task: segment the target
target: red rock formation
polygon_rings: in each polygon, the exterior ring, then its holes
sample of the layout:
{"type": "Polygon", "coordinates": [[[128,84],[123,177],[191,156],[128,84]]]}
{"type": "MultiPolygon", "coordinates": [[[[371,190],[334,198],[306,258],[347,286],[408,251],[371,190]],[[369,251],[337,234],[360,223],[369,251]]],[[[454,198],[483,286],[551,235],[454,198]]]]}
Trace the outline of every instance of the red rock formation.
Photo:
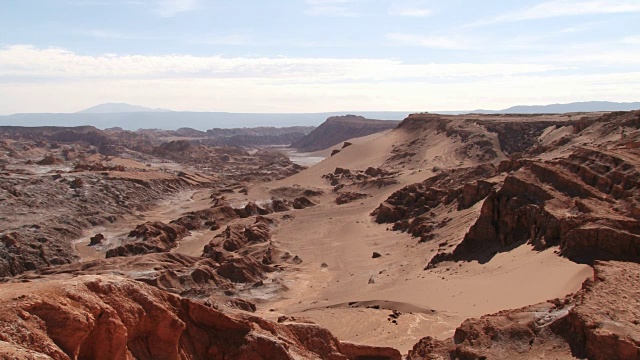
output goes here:
{"type": "Polygon", "coordinates": [[[363,193],[349,192],[346,192],[342,193],[337,196],[335,201],[337,205],[342,205],[348,203],[365,198],[367,198],[369,195],[363,193]]]}
{"type": "Polygon", "coordinates": [[[371,214],[378,223],[394,223],[394,230],[407,231],[416,237],[420,237],[424,241],[430,240],[432,231],[444,224],[434,223],[432,210],[444,205],[448,206],[453,204],[455,209],[460,210],[471,207],[490,193],[495,184],[484,179],[492,177],[497,173],[494,165],[486,164],[475,167],[444,171],[420,183],[407,186],[395,192],[371,214]]]}
{"type": "Polygon", "coordinates": [[[317,205],[306,197],[301,197],[294,199],[294,200],[292,205],[294,209],[303,209],[314,206],[317,205]]]}
{"type": "Polygon", "coordinates": [[[129,234],[124,244],[112,249],[108,250],[106,254],[107,258],[119,256],[128,256],[144,254],[152,252],[165,252],[177,246],[177,242],[188,234],[187,230],[184,226],[175,224],[167,224],[158,221],[156,222],[149,222],[139,225],[133,230],[129,234]]]}
{"type": "Polygon", "coordinates": [[[171,224],[175,224],[183,226],[188,230],[195,230],[208,229],[215,230],[219,228],[224,224],[243,216],[239,216],[237,209],[234,209],[225,202],[221,202],[208,209],[185,213],[180,218],[171,221],[171,224]]]}
{"type": "Polygon", "coordinates": [[[640,182],[640,174],[636,163],[623,160],[629,156],[620,150],[612,151],[581,148],[565,159],[545,162],[529,160],[516,171],[507,176],[499,190],[491,193],[484,203],[479,218],[466,235],[464,240],[447,259],[476,259],[492,251],[497,251],[526,242],[541,250],[553,246],[559,246],[562,255],[581,262],[591,262],[596,259],[611,259],[640,261],[640,201],[636,193],[640,182]]]}
{"type": "Polygon", "coordinates": [[[595,276],[593,281],[586,282],[582,290],[577,295],[575,301],[575,307],[569,310],[566,325],[558,326],[556,331],[570,342],[576,355],[596,360],[615,359],[640,359],[640,288],[640,264],[617,262],[596,262],[595,267],[595,276]]]}
{"type": "Polygon", "coordinates": [[[39,165],[52,165],[61,164],[62,162],[61,160],[52,155],[47,155],[49,156],[46,156],[41,160],[36,163],[39,165]]]}
{"type": "Polygon", "coordinates": [[[428,337],[418,342],[410,352],[408,358],[412,360],[448,358],[466,359],[499,358],[508,359],[557,358],[586,358],[596,360],[640,359],[640,293],[638,285],[640,278],[640,265],[635,263],[611,262],[598,262],[595,266],[595,278],[585,282],[581,291],[562,300],[557,299],[544,303],[484,316],[478,319],[468,319],[456,330],[452,339],[441,341],[428,337]]]}
{"type": "Polygon", "coordinates": [[[380,188],[396,184],[397,171],[388,171],[378,168],[373,168],[371,167],[364,171],[336,168],[333,173],[322,175],[334,187],[334,191],[337,191],[346,187],[350,187],[360,189],[371,187],[380,188]]]}
{"type": "Polygon", "coordinates": [[[267,273],[278,270],[272,265],[293,261],[288,253],[283,254],[274,248],[269,242],[271,238],[271,226],[275,225],[274,220],[258,216],[255,223],[249,226],[238,224],[228,225],[225,231],[215,237],[204,247],[203,256],[214,260],[221,264],[216,270],[217,274],[236,283],[255,283],[265,278],[267,273]]]}
{"type": "Polygon", "coordinates": [[[341,343],[326,330],[316,325],[306,324],[277,324],[249,315],[227,315],[213,308],[162,291],[141,283],[114,276],[98,276],[81,276],[69,280],[55,279],[30,283],[28,293],[16,288],[0,294],[0,356],[66,359],[74,358],[91,359],[236,359],[255,360],[278,359],[331,359],[340,360],[372,358],[400,360],[400,355],[396,350],[341,343]]]}

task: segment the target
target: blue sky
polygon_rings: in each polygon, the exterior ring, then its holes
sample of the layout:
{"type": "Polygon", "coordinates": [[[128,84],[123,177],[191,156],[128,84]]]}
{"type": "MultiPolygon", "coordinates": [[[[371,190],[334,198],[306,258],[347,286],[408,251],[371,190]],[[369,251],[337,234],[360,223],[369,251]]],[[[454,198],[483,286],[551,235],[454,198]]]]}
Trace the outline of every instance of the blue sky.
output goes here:
{"type": "Polygon", "coordinates": [[[103,102],[123,102],[177,110],[255,112],[309,112],[355,110],[396,110],[407,111],[497,109],[519,104],[540,104],[589,100],[640,101],[640,0],[477,1],[457,0],[249,0],[243,1],[195,0],[1,0],[0,11],[0,114],[23,112],[72,112],[103,102]]]}

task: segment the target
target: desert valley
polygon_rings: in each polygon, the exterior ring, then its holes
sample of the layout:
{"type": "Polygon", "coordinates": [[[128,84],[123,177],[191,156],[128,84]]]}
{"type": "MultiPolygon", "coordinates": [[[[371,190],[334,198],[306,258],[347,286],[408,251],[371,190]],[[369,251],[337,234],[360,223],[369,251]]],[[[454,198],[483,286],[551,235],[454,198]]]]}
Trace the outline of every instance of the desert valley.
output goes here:
{"type": "Polygon", "coordinates": [[[400,359],[640,359],[640,111],[549,114],[412,114],[401,121],[379,121],[356,116],[331,117],[319,127],[151,130],[98,129],[94,127],[0,127],[0,359],[334,359],[367,360],[400,359]]]}

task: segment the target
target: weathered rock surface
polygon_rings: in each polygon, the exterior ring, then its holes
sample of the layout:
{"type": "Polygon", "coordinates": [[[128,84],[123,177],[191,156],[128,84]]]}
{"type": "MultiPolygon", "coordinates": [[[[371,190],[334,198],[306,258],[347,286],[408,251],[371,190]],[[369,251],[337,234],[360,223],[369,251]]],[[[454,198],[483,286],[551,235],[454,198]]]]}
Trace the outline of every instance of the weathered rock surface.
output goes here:
{"type": "Polygon", "coordinates": [[[409,353],[410,360],[451,358],[464,359],[498,358],[507,359],[553,358],[560,359],[585,358],[597,360],[612,359],[640,359],[640,285],[640,265],[635,263],[613,262],[598,262],[595,266],[595,278],[585,282],[581,291],[562,300],[557,299],[549,302],[467,320],[457,329],[452,339],[441,341],[424,337],[409,353]]]}
{"type": "MultiPolygon", "coordinates": [[[[208,187],[222,188],[257,179],[268,181],[296,173],[303,168],[290,162],[283,154],[271,151],[258,151],[252,154],[237,148],[195,145],[188,141],[166,141],[162,134],[155,131],[132,132],[113,129],[106,131],[87,126],[70,128],[46,127],[33,128],[15,127],[0,127],[0,148],[2,155],[2,170],[0,174],[0,237],[6,237],[8,246],[0,246],[0,277],[9,276],[44,267],[74,262],[78,259],[71,242],[79,238],[87,228],[108,225],[148,209],[157,203],[181,192],[208,187]],[[221,154],[229,155],[229,162],[220,161],[221,154]],[[178,171],[183,166],[190,170],[178,171]]],[[[225,225],[214,220],[199,220],[213,214],[192,214],[191,218],[181,219],[184,224],[195,229],[212,228],[225,225]]],[[[142,253],[159,250],[157,246],[128,246],[121,254],[142,253]]],[[[286,205],[278,202],[279,212],[286,205]]],[[[263,131],[275,134],[280,132],[266,129],[263,131]]],[[[196,135],[187,131],[184,135],[196,135]]],[[[174,133],[166,136],[178,136],[174,133]]]]}
{"type": "Polygon", "coordinates": [[[400,353],[391,349],[342,344],[325,329],[313,324],[277,324],[250,315],[227,315],[211,307],[167,293],[144,284],[115,276],[103,275],[99,276],[83,276],[66,280],[59,279],[22,284],[22,288],[5,291],[0,295],[0,353],[4,356],[29,356],[33,358],[72,359],[78,358],[103,359],[247,359],[361,359],[365,358],[400,359],[400,353]]]}
{"type": "Polygon", "coordinates": [[[507,176],[497,191],[492,191],[483,204],[479,218],[466,235],[463,241],[453,252],[451,259],[473,259],[475,254],[497,251],[527,242],[540,250],[553,246],[558,246],[562,255],[579,262],[591,262],[595,260],[617,260],[640,261],[640,217],[636,209],[640,208],[640,202],[637,196],[640,174],[637,163],[623,159],[632,159],[633,155],[624,150],[601,150],[580,148],[566,158],[550,161],[527,161],[507,176]]]}
{"type": "Polygon", "coordinates": [[[119,256],[126,256],[139,255],[154,252],[166,252],[177,246],[177,242],[188,234],[187,230],[184,226],[175,224],[167,224],[159,222],[149,222],[139,225],[133,230],[129,234],[124,244],[112,249],[108,250],[106,254],[107,258],[119,256]]]}
{"type": "Polygon", "coordinates": [[[345,204],[362,199],[367,198],[369,195],[363,193],[351,192],[343,192],[345,193],[341,193],[337,196],[335,201],[337,205],[341,205],[345,204]]]}
{"type": "Polygon", "coordinates": [[[99,233],[90,238],[90,242],[89,246],[99,245],[100,244],[104,241],[105,237],[103,234],[99,233]]]}
{"type": "Polygon", "coordinates": [[[364,171],[336,168],[333,173],[329,173],[322,176],[334,187],[334,191],[337,191],[345,189],[362,189],[370,187],[377,188],[386,187],[397,183],[397,171],[389,171],[378,168],[373,168],[371,167],[364,171]]]}
{"type": "Polygon", "coordinates": [[[55,179],[41,176],[7,176],[0,181],[0,217],[2,221],[0,229],[0,236],[10,236],[16,240],[15,246],[7,247],[0,247],[0,276],[8,276],[43,267],[73,262],[77,259],[71,241],[81,236],[84,229],[112,223],[133,212],[145,210],[155,202],[177,191],[204,186],[211,184],[212,177],[198,176],[191,179],[168,174],[148,173],[137,173],[101,172],[80,175],[83,180],[83,188],[71,189],[64,175],[55,179]]]}
{"type": "Polygon", "coordinates": [[[235,283],[255,283],[265,279],[267,274],[278,270],[283,263],[296,263],[289,253],[283,253],[273,246],[270,241],[271,237],[271,227],[276,225],[275,221],[258,215],[253,225],[234,224],[227,226],[223,232],[215,237],[204,247],[203,256],[214,260],[221,264],[216,270],[217,274],[235,283]]]}
{"type": "MultiPolygon", "coordinates": [[[[451,244],[454,250],[444,249],[430,260],[428,268],[446,260],[469,260],[488,261],[498,253],[529,242],[537,251],[558,245],[560,254],[578,262],[590,263],[596,260],[613,260],[640,261],[640,200],[637,195],[640,178],[637,144],[640,134],[640,112],[604,114],[588,114],[579,119],[546,121],[531,119],[515,124],[511,121],[474,119],[463,120],[458,117],[427,115],[412,115],[398,127],[417,134],[429,127],[462,141],[456,151],[478,143],[474,139],[496,133],[503,153],[513,153],[510,159],[499,162],[495,156],[476,158],[481,161],[493,161],[476,166],[433,170],[438,173],[421,183],[408,186],[396,192],[372,213],[378,223],[394,223],[393,229],[407,231],[424,241],[432,240],[450,217],[443,214],[463,211],[482,201],[478,217],[460,242],[451,244]],[[564,140],[559,143],[553,132],[560,128],[564,140]]],[[[332,179],[345,176],[333,174],[332,179]]],[[[468,160],[470,154],[459,158],[468,160]]]]}
{"type": "Polygon", "coordinates": [[[496,184],[486,180],[496,175],[496,168],[490,164],[485,164],[474,167],[443,171],[421,183],[407,186],[395,192],[371,214],[377,223],[394,223],[393,229],[410,232],[414,237],[420,237],[423,242],[432,239],[432,231],[446,224],[436,222],[433,210],[451,206],[456,210],[467,209],[483,199],[488,195],[496,184]]]}
{"type": "Polygon", "coordinates": [[[300,197],[295,199],[294,200],[292,204],[292,205],[294,209],[304,209],[306,208],[315,206],[316,204],[306,197],[300,197]]]}
{"type": "Polygon", "coordinates": [[[230,279],[224,278],[216,273],[216,269],[220,266],[220,262],[213,259],[196,257],[173,253],[151,253],[142,255],[125,257],[114,257],[110,258],[46,268],[24,274],[18,277],[4,279],[9,282],[21,282],[42,279],[55,275],[68,275],[72,276],[91,275],[116,275],[143,282],[168,292],[191,298],[201,298],[219,294],[227,290],[233,290],[234,286],[230,279]]]}

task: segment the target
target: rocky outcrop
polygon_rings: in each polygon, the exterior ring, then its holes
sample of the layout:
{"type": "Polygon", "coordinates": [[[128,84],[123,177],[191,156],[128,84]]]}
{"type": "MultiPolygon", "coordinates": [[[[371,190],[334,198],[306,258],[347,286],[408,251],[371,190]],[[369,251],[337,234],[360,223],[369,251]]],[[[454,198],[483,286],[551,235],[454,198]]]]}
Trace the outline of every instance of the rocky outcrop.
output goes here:
{"type": "Polygon", "coordinates": [[[44,166],[51,165],[55,165],[60,164],[63,162],[61,160],[52,155],[48,155],[41,160],[36,163],[39,165],[46,165],[44,166]]]}
{"type": "Polygon", "coordinates": [[[294,209],[304,209],[306,208],[315,206],[316,204],[306,197],[300,197],[295,199],[294,200],[292,204],[292,205],[294,209]]]}
{"type": "Polygon", "coordinates": [[[90,238],[90,242],[89,246],[93,246],[101,244],[105,239],[105,237],[103,234],[99,233],[90,238]]]}
{"type": "Polygon", "coordinates": [[[595,266],[595,278],[587,280],[579,292],[564,299],[557,299],[515,310],[509,310],[475,319],[469,319],[456,329],[453,338],[443,341],[427,338],[420,340],[409,353],[410,360],[449,358],[465,359],[498,358],[521,359],[539,358],[584,358],[596,360],[640,359],[640,304],[638,295],[640,290],[638,284],[640,267],[637,263],[609,262],[598,262],[595,266]]]}
{"type": "Polygon", "coordinates": [[[38,358],[72,359],[79,358],[102,359],[191,359],[195,358],[263,360],[270,359],[363,359],[367,358],[386,359],[400,359],[400,353],[390,349],[343,344],[326,330],[316,325],[308,324],[276,324],[251,315],[227,315],[209,306],[170,294],[141,283],[115,276],[82,276],[68,280],[59,279],[31,284],[29,294],[21,294],[20,289],[11,295],[3,294],[0,300],[0,354],[38,358]]]}
{"type": "Polygon", "coordinates": [[[249,226],[238,224],[227,226],[225,230],[211,241],[216,245],[205,247],[205,255],[219,245],[225,250],[232,252],[237,251],[246,247],[250,244],[261,243],[267,242],[271,238],[270,225],[265,221],[258,219],[253,225],[249,226]]]}
{"type": "Polygon", "coordinates": [[[444,140],[453,141],[457,144],[453,150],[454,158],[449,160],[451,163],[468,160],[475,162],[487,162],[496,161],[499,157],[504,156],[495,135],[485,128],[477,125],[473,119],[432,114],[412,114],[398,125],[398,130],[408,135],[408,141],[396,144],[392,147],[391,155],[384,163],[390,165],[405,165],[412,162],[417,165],[423,160],[419,154],[432,146],[432,142],[444,140]]]}
{"type": "Polygon", "coordinates": [[[355,189],[361,189],[370,187],[379,188],[386,187],[397,183],[397,171],[389,171],[378,168],[370,167],[364,171],[360,170],[353,170],[340,168],[336,168],[333,173],[329,173],[322,176],[325,179],[334,187],[334,191],[352,188],[355,189]]]}
{"type": "Polygon", "coordinates": [[[523,122],[512,121],[508,122],[495,121],[491,120],[481,121],[477,122],[484,127],[490,132],[497,133],[501,149],[508,155],[525,152],[537,145],[540,137],[546,129],[552,126],[560,127],[569,126],[573,126],[578,123],[578,120],[567,120],[563,121],[539,119],[541,120],[535,120],[523,122]]]}
{"type": "Polygon", "coordinates": [[[475,167],[454,169],[450,171],[443,171],[421,183],[407,186],[395,192],[371,214],[377,223],[394,223],[393,230],[407,231],[415,237],[420,237],[422,241],[432,240],[432,232],[436,229],[445,225],[445,223],[435,221],[433,210],[443,206],[449,206],[456,210],[467,209],[488,196],[496,184],[492,182],[484,180],[493,177],[497,172],[495,167],[489,163],[475,167]]]}
{"type": "Polygon", "coordinates": [[[212,239],[204,248],[203,257],[212,259],[221,264],[216,270],[217,274],[235,283],[258,283],[265,278],[267,273],[279,270],[280,266],[285,263],[296,263],[296,258],[288,253],[282,253],[271,244],[271,228],[277,224],[274,220],[259,216],[252,225],[235,224],[227,226],[223,232],[212,239]]]}
{"type": "Polygon", "coordinates": [[[351,192],[343,192],[345,193],[341,193],[337,196],[335,201],[337,205],[342,205],[355,201],[366,198],[370,195],[368,195],[363,193],[351,192]]]}
{"type": "MultiPolygon", "coordinates": [[[[484,202],[478,219],[465,236],[463,241],[447,259],[479,259],[497,251],[503,251],[519,244],[529,243],[539,250],[558,245],[562,255],[580,262],[592,262],[596,260],[619,260],[640,261],[640,215],[637,210],[640,206],[636,192],[640,179],[637,164],[623,160],[628,156],[623,153],[592,149],[578,149],[569,157],[555,161],[527,161],[516,171],[507,176],[498,190],[491,193],[484,202]]],[[[436,258],[432,263],[444,258],[436,258]]]]}
{"type": "Polygon", "coordinates": [[[311,198],[320,196],[325,192],[317,188],[307,188],[296,185],[291,187],[288,186],[280,187],[270,190],[270,194],[275,198],[282,198],[291,200],[297,197],[302,197],[302,196],[311,198]]]}
{"type": "Polygon", "coordinates": [[[453,358],[463,360],[490,359],[528,359],[541,357],[559,359],[572,358],[570,345],[562,337],[555,334],[550,325],[567,316],[567,310],[563,307],[556,307],[552,304],[545,303],[514,310],[506,311],[481,317],[482,318],[465,320],[455,331],[454,337],[443,341],[428,337],[423,338],[409,351],[408,360],[429,360],[453,358]]]}
{"type": "Polygon", "coordinates": [[[124,244],[112,249],[108,250],[106,254],[107,258],[119,256],[128,256],[144,254],[154,252],[166,252],[177,246],[177,242],[188,234],[188,230],[184,226],[175,224],[167,224],[158,221],[156,222],[149,222],[139,225],[133,230],[129,234],[124,244]]]}
{"type": "Polygon", "coordinates": [[[347,140],[372,134],[392,129],[396,127],[400,122],[396,121],[371,120],[360,116],[350,115],[344,116],[330,117],[322,124],[301,139],[293,143],[291,147],[308,152],[326,149],[347,140]]]}
{"type": "Polygon", "coordinates": [[[195,299],[201,299],[220,294],[224,291],[233,290],[234,286],[231,280],[218,275],[215,270],[220,266],[220,262],[207,258],[193,257],[181,254],[164,252],[125,257],[114,257],[41,269],[35,272],[27,273],[15,278],[5,279],[9,282],[26,282],[46,279],[52,276],[63,275],[81,276],[86,275],[116,275],[143,282],[168,292],[195,299]]]}
{"type": "Polygon", "coordinates": [[[640,359],[640,289],[638,285],[640,278],[640,265],[636,263],[610,262],[597,262],[594,267],[595,273],[594,279],[585,283],[582,289],[575,298],[575,306],[568,311],[567,322],[556,327],[555,331],[568,340],[574,352],[578,356],[596,360],[615,359],[640,359]]]}
{"type": "Polygon", "coordinates": [[[216,203],[211,208],[185,213],[177,219],[171,221],[172,224],[183,226],[189,231],[206,229],[215,230],[219,229],[222,225],[240,217],[248,217],[239,215],[239,209],[232,208],[225,200],[216,203]]]}
{"type": "Polygon", "coordinates": [[[158,201],[179,191],[211,185],[212,177],[190,174],[183,177],[171,174],[150,172],[109,172],[98,172],[75,173],[71,176],[64,174],[56,174],[52,176],[2,176],[0,183],[0,198],[5,207],[13,210],[1,213],[0,236],[10,235],[17,240],[14,247],[0,247],[0,277],[15,275],[27,271],[54,265],[59,265],[76,261],[77,257],[71,241],[79,238],[85,229],[113,223],[126,215],[145,210],[158,201]]]}

